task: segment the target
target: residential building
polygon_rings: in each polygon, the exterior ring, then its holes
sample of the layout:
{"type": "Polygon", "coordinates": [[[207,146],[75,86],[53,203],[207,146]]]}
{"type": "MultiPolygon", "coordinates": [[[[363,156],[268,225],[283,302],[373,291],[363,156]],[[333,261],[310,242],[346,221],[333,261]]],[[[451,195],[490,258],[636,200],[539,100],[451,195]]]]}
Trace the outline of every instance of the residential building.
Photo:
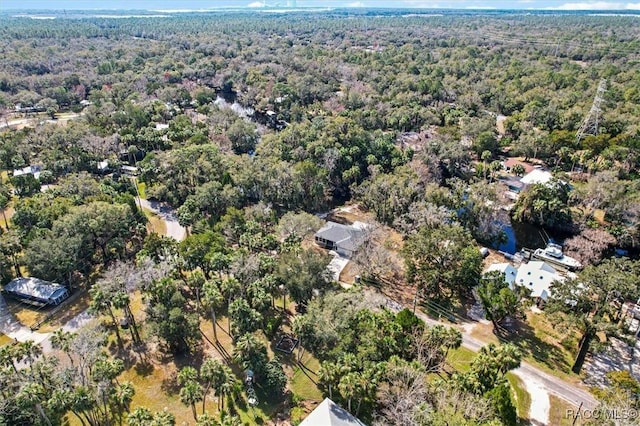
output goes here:
{"type": "Polygon", "coordinates": [[[57,305],[69,297],[69,293],[66,287],[56,283],[49,282],[35,278],[29,277],[19,277],[8,283],[4,288],[5,293],[15,298],[28,303],[32,303],[40,305],[57,305]]]}
{"type": "Polygon", "coordinates": [[[336,251],[340,255],[346,257],[350,257],[354,254],[364,237],[364,229],[365,225],[361,223],[355,223],[352,225],[345,225],[329,221],[319,230],[315,234],[315,243],[324,248],[336,251]]]}
{"type": "Polygon", "coordinates": [[[300,424],[300,426],[366,426],[365,424],[346,410],[336,404],[328,398],[325,398],[300,424]]]}
{"type": "Polygon", "coordinates": [[[532,260],[525,263],[521,263],[518,268],[515,267],[509,263],[502,263],[494,264],[488,267],[484,272],[498,271],[503,273],[505,277],[505,281],[513,291],[515,284],[530,290],[530,296],[535,299],[539,303],[543,303],[548,299],[551,294],[551,287],[554,282],[563,281],[565,277],[561,275],[550,265],[542,261],[532,260]]]}

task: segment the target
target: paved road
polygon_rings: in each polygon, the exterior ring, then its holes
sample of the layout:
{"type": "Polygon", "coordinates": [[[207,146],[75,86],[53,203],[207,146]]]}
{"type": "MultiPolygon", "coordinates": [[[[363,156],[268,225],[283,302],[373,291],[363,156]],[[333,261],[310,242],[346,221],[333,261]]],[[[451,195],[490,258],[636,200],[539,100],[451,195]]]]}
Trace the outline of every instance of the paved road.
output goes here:
{"type": "MultiPolygon", "coordinates": [[[[578,407],[582,402],[585,409],[593,409],[598,403],[591,393],[578,387],[574,384],[566,382],[541,370],[526,362],[522,362],[520,367],[513,372],[524,378],[529,377],[542,384],[546,391],[578,407]]],[[[479,351],[481,347],[486,344],[468,335],[468,333],[463,333],[463,346],[474,351],[479,351]]]]}
{"type": "MultiPolygon", "coordinates": [[[[594,409],[598,403],[591,393],[573,384],[551,375],[541,370],[526,362],[522,362],[520,367],[513,372],[524,380],[530,382],[532,388],[537,386],[575,406],[577,408],[582,404],[582,409],[594,409]]],[[[472,327],[463,327],[462,334],[462,346],[477,352],[485,343],[474,338],[470,334],[472,327]]],[[[451,325],[432,319],[425,314],[418,311],[416,315],[425,321],[426,324],[431,325],[441,324],[449,327],[451,325]]],[[[388,301],[388,303],[394,303],[400,305],[396,302],[388,301]]]]}
{"type": "Polygon", "coordinates": [[[178,241],[182,241],[186,236],[186,229],[180,225],[174,211],[165,204],[159,202],[146,200],[147,199],[138,198],[143,208],[150,210],[156,214],[165,222],[166,228],[166,236],[172,237],[178,241]]]}
{"type": "Polygon", "coordinates": [[[0,333],[4,334],[13,339],[23,342],[29,340],[40,343],[49,337],[49,333],[40,333],[32,331],[30,328],[21,324],[10,311],[2,294],[0,294],[0,333]]]}

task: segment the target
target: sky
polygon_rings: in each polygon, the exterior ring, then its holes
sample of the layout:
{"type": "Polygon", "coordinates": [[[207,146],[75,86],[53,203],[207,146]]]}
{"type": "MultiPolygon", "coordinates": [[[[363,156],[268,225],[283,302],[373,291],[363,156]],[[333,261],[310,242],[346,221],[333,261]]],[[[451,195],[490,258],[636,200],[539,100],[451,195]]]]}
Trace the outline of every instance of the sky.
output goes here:
{"type": "Polygon", "coordinates": [[[567,10],[616,10],[637,11],[640,15],[640,0],[636,3],[630,2],[599,0],[217,0],[0,0],[0,11],[16,9],[64,9],[68,10],[79,9],[121,9],[174,10],[203,10],[224,7],[249,7],[258,8],[266,6],[284,6],[295,4],[299,7],[386,7],[440,9],[544,9],[567,10]]]}

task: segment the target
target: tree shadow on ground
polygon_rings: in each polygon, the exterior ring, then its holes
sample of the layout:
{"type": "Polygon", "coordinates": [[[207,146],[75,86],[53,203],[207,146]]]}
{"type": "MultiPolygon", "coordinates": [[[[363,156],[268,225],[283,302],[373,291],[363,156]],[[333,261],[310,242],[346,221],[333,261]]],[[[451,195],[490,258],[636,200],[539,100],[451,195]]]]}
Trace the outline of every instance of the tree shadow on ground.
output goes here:
{"type": "Polygon", "coordinates": [[[494,333],[502,343],[514,343],[522,352],[524,358],[530,357],[539,362],[546,365],[550,368],[567,374],[571,374],[571,366],[567,360],[564,352],[557,346],[543,340],[535,334],[535,329],[525,322],[521,320],[515,320],[511,327],[507,328],[494,329],[494,333]]]}
{"type": "Polygon", "coordinates": [[[163,379],[161,384],[161,388],[164,393],[169,396],[173,396],[178,394],[180,390],[180,386],[177,379],[177,371],[173,371],[171,374],[163,379]]]}

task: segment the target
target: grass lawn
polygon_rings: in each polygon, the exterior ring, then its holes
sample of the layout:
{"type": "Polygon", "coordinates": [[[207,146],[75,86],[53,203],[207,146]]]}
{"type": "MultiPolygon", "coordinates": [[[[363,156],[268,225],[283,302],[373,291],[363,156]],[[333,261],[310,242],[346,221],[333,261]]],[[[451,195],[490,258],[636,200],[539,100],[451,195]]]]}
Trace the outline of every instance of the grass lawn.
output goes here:
{"type": "Polygon", "coordinates": [[[5,345],[13,342],[14,340],[8,336],[4,335],[5,334],[0,333],[0,346],[4,346],[5,345]]]}
{"type": "Polygon", "coordinates": [[[146,199],[146,183],[142,182],[138,182],[137,185],[138,192],[140,197],[144,199],[146,199]]]}
{"type": "Polygon", "coordinates": [[[461,346],[457,349],[450,350],[447,355],[447,363],[457,371],[462,372],[467,372],[470,368],[470,363],[477,353],[472,350],[461,346]]]}
{"type": "MultiPolygon", "coordinates": [[[[216,345],[213,333],[213,329],[211,320],[201,320],[200,329],[204,337],[204,351],[208,356],[220,359],[226,361],[230,366],[240,381],[244,378],[244,373],[242,368],[233,362],[233,340],[228,331],[229,322],[227,317],[219,316],[217,319],[217,329],[218,342],[216,345]]],[[[254,388],[259,402],[258,406],[251,408],[246,402],[246,395],[243,391],[241,400],[236,401],[235,407],[238,415],[242,421],[248,424],[255,424],[263,422],[272,417],[278,409],[282,401],[266,393],[261,387],[258,382],[254,388]]],[[[257,334],[265,343],[267,347],[268,356],[273,358],[273,352],[271,346],[271,342],[262,334],[257,334]]]]}
{"type": "Polygon", "coordinates": [[[7,221],[11,221],[11,219],[15,212],[14,208],[12,206],[8,206],[5,210],[4,208],[4,215],[0,210],[0,227],[4,229],[7,229],[7,221]],[[6,217],[6,221],[5,221],[5,217],[6,217]]]}
{"type": "MultiPolygon", "coordinates": [[[[302,399],[322,402],[323,396],[317,385],[318,378],[317,374],[320,368],[320,362],[309,352],[304,352],[300,365],[295,365],[290,367],[291,371],[289,387],[293,394],[302,399]]],[[[296,350],[291,356],[298,356],[296,350]]],[[[288,369],[284,369],[289,373],[288,369]]]]}
{"type": "Polygon", "coordinates": [[[547,316],[542,314],[527,312],[527,322],[519,321],[517,330],[508,335],[499,337],[494,333],[492,324],[477,324],[472,331],[473,337],[484,342],[491,343],[510,342],[516,345],[523,353],[523,360],[528,362],[550,374],[569,382],[577,384],[581,380],[579,376],[571,372],[571,368],[574,358],[574,353],[567,348],[577,348],[577,336],[572,330],[562,329],[555,329],[547,316]]]}
{"type": "Polygon", "coordinates": [[[29,327],[44,319],[51,309],[50,307],[46,306],[41,307],[27,304],[11,298],[7,298],[6,301],[9,311],[13,313],[16,319],[23,325],[29,327]]]}
{"type": "Polygon", "coordinates": [[[88,309],[90,302],[90,297],[89,292],[85,291],[81,293],[66,306],[53,315],[47,322],[41,325],[38,331],[42,333],[51,332],[56,330],[66,324],[70,320],[87,309],[88,309]]]}
{"type": "Polygon", "coordinates": [[[154,213],[152,211],[143,208],[143,212],[148,219],[147,230],[150,232],[156,233],[159,235],[166,235],[166,225],[164,221],[154,213]]]}
{"type": "MultiPolygon", "coordinates": [[[[549,424],[556,426],[572,426],[577,409],[577,408],[565,401],[553,395],[549,395],[550,402],[549,419],[549,424]]],[[[579,426],[584,424],[584,421],[580,418],[578,418],[575,425],[579,426]]]]}
{"type": "MultiPolygon", "coordinates": [[[[190,406],[185,405],[180,402],[178,391],[171,386],[173,377],[177,372],[175,364],[172,362],[159,365],[152,363],[147,364],[141,363],[125,371],[119,378],[120,381],[130,381],[134,386],[136,391],[131,404],[131,410],[138,406],[143,406],[154,412],[166,409],[175,415],[177,425],[194,423],[190,406]]],[[[209,411],[216,410],[216,405],[215,401],[209,400],[210,394],[207,403],[207,407],[209,411]]],[[[198,404],[198,412],[201,413],[201,404],[198,404]]]]}
{"type": "Polygon", "coordinates": [[[524,384],[521,379],[511,372],[506,375],[514,394],[514,398],[516,406],[520,424],[527,424],[526,418],[528,420],[531,403],[531,396],[526,390],[524,384]]]}

